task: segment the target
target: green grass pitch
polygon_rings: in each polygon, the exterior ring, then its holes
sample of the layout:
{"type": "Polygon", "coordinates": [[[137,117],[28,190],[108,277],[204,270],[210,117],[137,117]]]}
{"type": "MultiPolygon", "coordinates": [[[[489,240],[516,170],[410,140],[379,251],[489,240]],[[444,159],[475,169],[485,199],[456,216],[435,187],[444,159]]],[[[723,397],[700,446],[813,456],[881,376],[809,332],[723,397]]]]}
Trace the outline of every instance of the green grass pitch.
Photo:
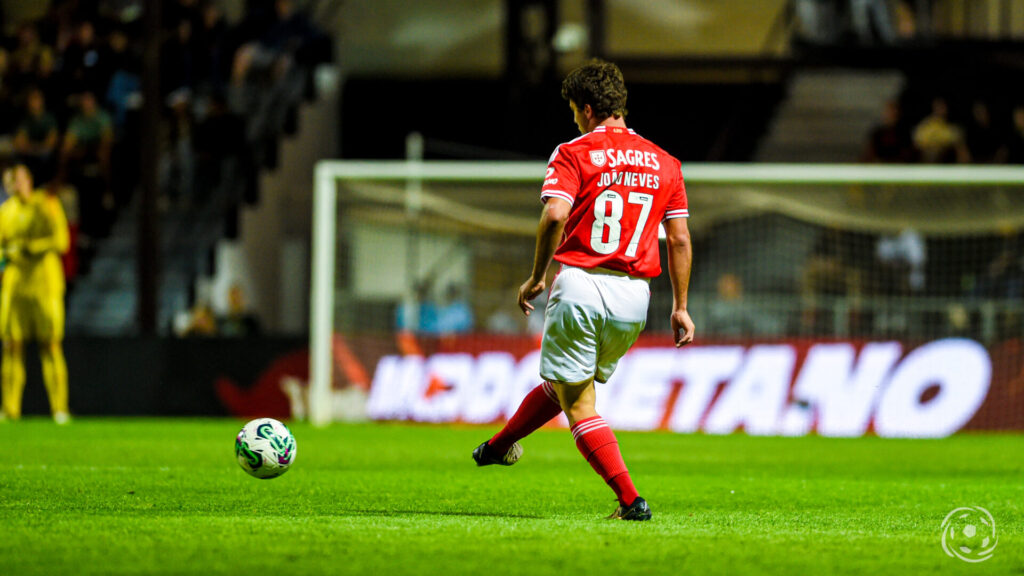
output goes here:
{"type": "Polygon", "coordinates": [[[965,435],[930,441],[683,435],[664,433],[619,433],[621,446],[640,493],[650,501],[655,519],[646,523],[604,521],[614,507],[613,495],[577,453],[568,430],[542,430],[524,441],[525,455],[516,466],[476,468],[469,454],[495,427],[445,427],[406,425],[335,425],[323,430],[295,424],[298,452],[292,471],[272,481],[248,477],[234,461],[233,439],[242,422],[232,420],[80,419],[62,429],[41,418],[0,425],[0,574],[383,574],[588,575],[611,574],[1024,574],[1024,435],[965,435]],[[940,524],[951,508],[975,505],[987,508],[995,518],[999,540],[991,560],[970,565],[946,555],[940,547],[940,524]]]}

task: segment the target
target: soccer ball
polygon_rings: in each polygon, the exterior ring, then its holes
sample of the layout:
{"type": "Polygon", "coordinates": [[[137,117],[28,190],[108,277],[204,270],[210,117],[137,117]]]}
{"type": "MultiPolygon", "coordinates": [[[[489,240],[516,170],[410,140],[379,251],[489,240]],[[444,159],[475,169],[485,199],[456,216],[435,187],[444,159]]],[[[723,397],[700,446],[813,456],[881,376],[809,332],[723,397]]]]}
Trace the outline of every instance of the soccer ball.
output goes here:
{"type": "Polygon", "coordinates": [[[972,507],[962,507],[955,509],[948,514],[942,524],[942,544],[947,555],[956,557],[967,562],[980,562],[986,560],[991,556],[998,541],[994,520],[989,512],[983,508],[976,506],[972,507]]]}
{"type": "Polygon", "coordinates": [[[264,479],[276,478],[286,472],[294,461],[297,448],[295,439],[290,430],[282,422],[269,418],[259,418],[246,423],[239,432],[235,441],[235,453],[240,466],[249,474],[257,478],[264,479]]]}

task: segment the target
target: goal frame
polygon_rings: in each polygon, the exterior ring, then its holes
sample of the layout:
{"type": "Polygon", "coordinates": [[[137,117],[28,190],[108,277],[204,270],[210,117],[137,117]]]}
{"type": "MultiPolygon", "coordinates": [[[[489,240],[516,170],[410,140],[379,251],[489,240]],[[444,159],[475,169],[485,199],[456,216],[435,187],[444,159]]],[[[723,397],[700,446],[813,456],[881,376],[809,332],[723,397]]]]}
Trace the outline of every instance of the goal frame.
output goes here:
{"type": "MultiPolygon", "coordinates": [[[[337,188],[339,181],[350,180],[375,181],[405,181],[412,203],[422,182],[490,181],[498,183],[535,182],[540,190],[546,165],[541,161],[427,161],[411,160],[371,160],[367,161],[321,160],[314,167],[310,313],[310,345],[309,417],[314,426],[325,426],[331,422],[332,341],[334,330],[337,214],[337,188]]],[[[917,165],[687,163],[682,167],[688,187],[710,184],[832,185],[841,184],[926,186],[931,185],[984,186],[1003,185],[1024,186],[1024,167],[1004,166],[939,166],[917,165]]]]}

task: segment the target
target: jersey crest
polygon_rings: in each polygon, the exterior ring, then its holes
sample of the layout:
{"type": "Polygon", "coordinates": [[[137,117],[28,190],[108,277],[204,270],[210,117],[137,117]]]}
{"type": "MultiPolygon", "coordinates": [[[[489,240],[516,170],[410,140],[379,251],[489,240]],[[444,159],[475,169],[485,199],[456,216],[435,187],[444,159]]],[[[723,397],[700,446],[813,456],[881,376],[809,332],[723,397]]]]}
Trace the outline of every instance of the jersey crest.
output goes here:
{"type": "Polygon", "coordinates": [[[606,155],[604,150],[591,150],[589,153],[591,163],[596,167],[603,167],[607,162],[606,155]]]}

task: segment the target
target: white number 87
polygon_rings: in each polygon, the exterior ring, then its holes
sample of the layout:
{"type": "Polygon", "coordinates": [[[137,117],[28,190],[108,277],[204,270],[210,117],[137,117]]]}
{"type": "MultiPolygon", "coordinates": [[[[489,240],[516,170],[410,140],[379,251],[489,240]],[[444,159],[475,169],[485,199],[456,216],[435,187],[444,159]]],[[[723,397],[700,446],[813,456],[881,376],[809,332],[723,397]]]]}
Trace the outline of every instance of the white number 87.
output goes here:
{"type": "MultiPolygon", "coordinates": [[[[620,193],[605,189],[596,199],[594,205],[594,212],[595,220],[592,227],[591,236],[591,245],[595,252],[604,255],[612,254],[618,250],[620,244],[621,230],[620,222],[623,216],[623,199],[620,193]],[[608,240],[604,242],[604,230],[607,226],[608,232],[608,240]]],[[[639,242],[650,213],[653,202],[653,196],[649,194],[630,192],[627,199],[630,204],[636,204],[641,206],[641,211],[632,236],[625,252],[626,256],[631,257],[635,256],[638,250],[639,242]]]]}

